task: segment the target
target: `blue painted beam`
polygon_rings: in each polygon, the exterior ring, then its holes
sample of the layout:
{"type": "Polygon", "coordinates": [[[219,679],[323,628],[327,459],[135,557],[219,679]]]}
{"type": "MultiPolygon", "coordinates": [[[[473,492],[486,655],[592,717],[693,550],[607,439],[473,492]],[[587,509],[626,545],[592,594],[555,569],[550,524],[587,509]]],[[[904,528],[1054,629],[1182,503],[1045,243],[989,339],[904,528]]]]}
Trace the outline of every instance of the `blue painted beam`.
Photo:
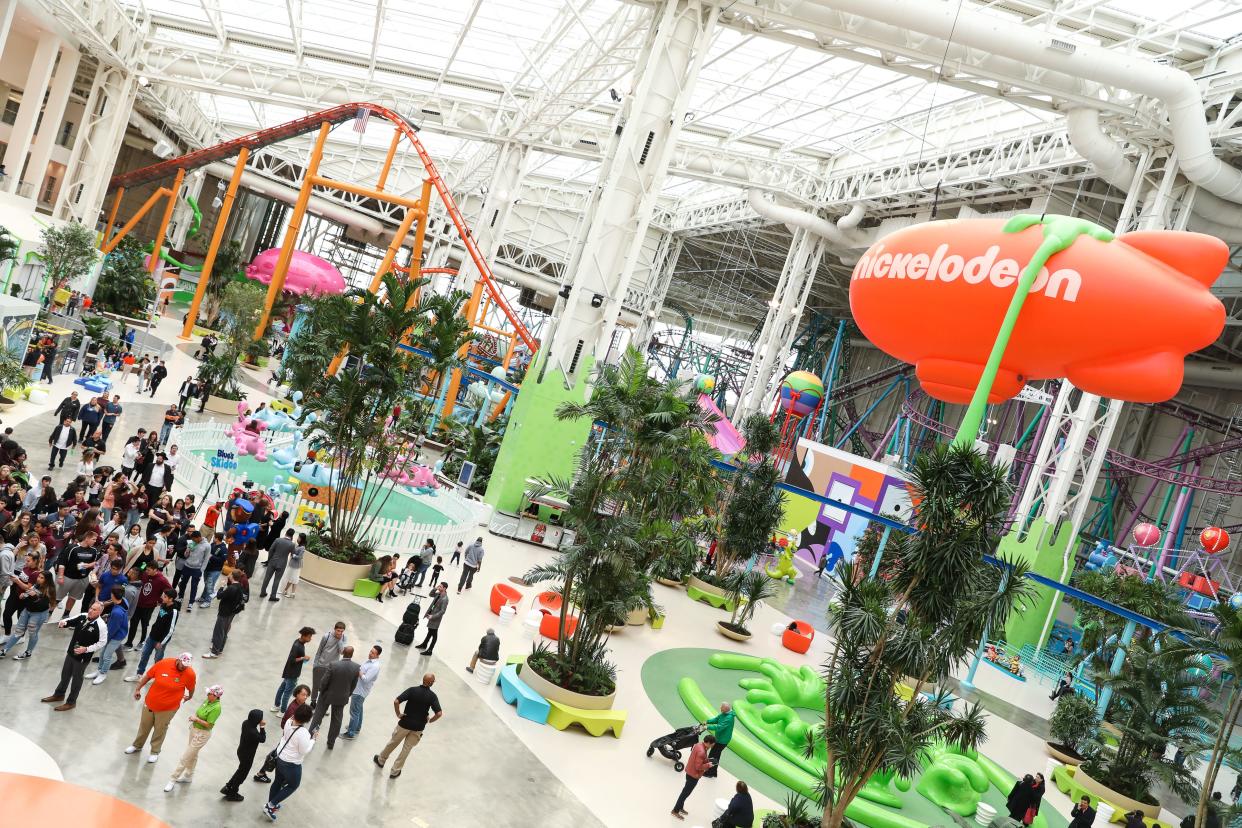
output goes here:
{"type": "MultiPolygon", "coordinates": [[[[489,373],[481,370],[472,366],[467,366],[466,370],[469,375],[475,378],[484,380],[494,384],[513,394],[517,394],[520,388],[506,381],[495,378],[489,373]]],[[[423,357],[430,359],[430,352],[401,343],[397,346],[402,349],[423,357]]]]}

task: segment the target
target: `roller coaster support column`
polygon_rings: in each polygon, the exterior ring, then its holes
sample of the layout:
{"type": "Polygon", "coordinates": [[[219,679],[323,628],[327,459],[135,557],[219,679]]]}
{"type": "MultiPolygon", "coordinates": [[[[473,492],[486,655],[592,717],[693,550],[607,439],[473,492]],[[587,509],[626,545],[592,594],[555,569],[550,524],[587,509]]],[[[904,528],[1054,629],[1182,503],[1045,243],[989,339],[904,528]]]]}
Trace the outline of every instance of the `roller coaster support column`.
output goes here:
{"type": "Polygon", "coordinates": [[[147,269],[153,277],[160,263],[159,254],[166,239],[167,232],[185,176],[185,170],[179,169],[172,185],[164,211],[156,234],[152,251],[148,258],[147,269]]]}
{"type": "MultiPolygon", "coordinates": [[[[1026,560],[1036,573],[1065,584],[1069,580],[1074,560],[1074,546],[1085,521],[1086,513],[1123,405],[1121,401],[1100,399],[1063,381],[1043,430],[1035,460],[1020,499],[1011,530],[1000,541],[997,554],[1026,560]]],[[[1012,615],[1006,627],[1006,638],[1014,648],[1030,643],[1038,651],[1047,641],[1063,593],[1041,586],[1035,604],[1028,612],[1012,615]]],[[[1150,157],[1145,155],[1137,168],[1116,226],[1118,234],[1130,229],[1150,157]]],[[[1164,211],[1150,203],[1152,220],[1157,222],[1164,211]]],[[[1176,164],[1170,164],[1165,176],[1176,175],[1176,164]]]]}
{"type": "MultiPolygon", "coordinates": [[[[242,175],[248,160],[249,149],[243,146],[240,150],[220,208],[217,214],[212,238],[199,274],[197,287],[180,338],[186,340],[190,339],[208,285],[230,216],[242,175]]],[[[118,192],[124,192],[122,187],[118,192]]]]}
{"type": "Polygon", "coordinates": [[[486,500],[501,510],[519,509],[527,476],[569,475],[576,466],[576,456],[592,428],[588,420],[563,424],[555,418],[555,409],[566,400],[584,401],[589,393],[589,380],[595,361],[607,359],[617,324],[648,235],[650,224],[695,83],[714,31],[720,8],[705,0],[664,0],[655,7],[651,32],[635,65],[639,68],[632,92],[622,100],[593,200],[584,219],[581,247],[575,252],[572,279],[561,292],[553,324],[523,382],[487,491],[486,500]]]}
{"type": "Polygon", "coordinates": [[[322,157],[327,136],[331,128],[331,124],[325,122],[320,127],[307,163],[298,197],[290,217],[280,253],[269,284],[263,312],[260,317],[253,336],[254,341],[261,340],[267,330],[272,309],[283,288],[298,238],[302,222],[304,218],[322,157]]]}
{"type": "MultiPolygon", "coordinates": [[[[1110,675],[1114,677],[1118,675],[1124,663],[1126,651],[1132,640],[1137,628],[1136,621],[1128,620],[1123,630],[1120,641],[1115,651],[1110,667],[1110,675]]],[[[1105,684],[1097,700],[1097,713],[1102,719],[1107,711],[1112,695],[1112,684],[1105,684]]]]}
{"type": "Polygon", "coordinates": [[[101,238],[106,241],[111,235],[112,231],[125,191],[125,187],[119,187],[115,195],[114,201],[101,238]]]}

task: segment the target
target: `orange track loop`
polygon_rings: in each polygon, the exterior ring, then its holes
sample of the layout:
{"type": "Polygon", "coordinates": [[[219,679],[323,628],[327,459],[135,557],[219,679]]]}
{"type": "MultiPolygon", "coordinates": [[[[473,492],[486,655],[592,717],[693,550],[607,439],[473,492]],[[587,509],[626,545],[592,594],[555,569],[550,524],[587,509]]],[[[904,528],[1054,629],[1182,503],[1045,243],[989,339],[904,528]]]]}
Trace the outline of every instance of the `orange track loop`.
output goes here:
{"type": "MultiPolygon", "coordinates": [[[[480,278],[493,301],[500,307],[520,339],[533,354],[539,345],[524,324],[519,320],[497,285],[489,266],[485,260],[447,185],[438,172],[431,157],[417,136],[417,127],[397,112],[373,103],[360,102],[339,105],[314,114],[202,149],[137,170],[115,176],[110,180],[109,190],[119,187],[131,187],[173,175],[179,169],[187,171],[234,156],[243,146],[253,150],[293,137],[311,132],[324,123],[339,124],[351,119],[361,112],[367,111],[392,123],[411,145],[420,158],[428,178],[432,183],[479,273],[480,278]]],[[[423,273],[448,269],[423,269],[423,273]]]]}

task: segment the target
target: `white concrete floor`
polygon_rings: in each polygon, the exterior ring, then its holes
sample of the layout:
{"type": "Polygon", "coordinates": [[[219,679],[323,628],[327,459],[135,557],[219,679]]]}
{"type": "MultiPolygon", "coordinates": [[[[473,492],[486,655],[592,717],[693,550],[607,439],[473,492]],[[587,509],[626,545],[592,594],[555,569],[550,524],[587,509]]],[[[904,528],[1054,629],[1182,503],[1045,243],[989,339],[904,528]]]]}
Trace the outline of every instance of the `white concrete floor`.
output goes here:
{"type": "MultiPolygon", "coordinates": [[[[714,632],[721,612],[689,600],[683,591],[655,585],[657,600],[664,605],[667,619],[662,630],[632,626],[610,640],[618,670],[618,692],[615,707],[629,712],[623,739],[593,738],[574,727],[564,733],[520,719],[494,686],[483,686],[464,673],[465,664],[486,627],[497,627],[505,654],[530,651],[531,641],[522,635],[520,620],[503,628],[487,606],[491,584],[521,573],[552,555],[548,550],[491,536],[482,527],[487,554],[474,589],[459,597],[454,593],[459,569],[449,568],[443,576],[452,583],[448,610],[434,656],[426,660],[393,644],[386,653],[391,674],[368,706],[368,736],[374,740],[386,729],[388,692],[429,666],[442,677],[438,690],[451,678],[454,697],[473,692],[481,703],[475,716],[493,716],[499,730],[486,723],[486,739],[512,739],[521,752],[495,751],[512,761],[541,762],[563,788],[545,782],[541,791],[527,781],[531,768],[504,766],[473,755],[468,766],[446,767],[434,775],[442,793],[459,800],[503,794],[491,807],[503,811],[508,795],[529,798],[545,809],[575,811],[578,799],[602,824],[616,828],[711,824],[713,799],[731,795],[735,780],[726,772],[701,784],[690,800],[691,819],[682,824],[668,814],[682,780],[665,762],[646,758],[646,744],[671,729],[644,692],[640,677],[641,664],[654,652],[675,647],[738,648],[714,632]]],[[[1016,774],[1044,769],[1043,739],[996,716],[991,716],[987,754],[1016,774]]],[[[774,657],[790,664],[821,664],[828,643],[820,634],[805,657],[786,650],[767,631],[773,623],[788,624],[789,616],[761,605],[752,624],[758,634],[742,648],[753,655],[774,657]]],[[[346,744],[346,756],[332,756],[330,782],[343,794],[372,777],[368,746],[346,744]]],[[[198,364],[180,349],[167,353],[169,375],[153,399],[134,395],[134,382],[120,388],[123,403],[152,402],[165,406],[174,400],[181,381],[198,364]]],[[[408,600],[377,602],[336,593],[322,597],[336,603],[347,601],[376,616],[375,637],[392,645],[391,636],[408,600]]],[[[452,816],[404,809],[367,812],[366,824],[463,825],[461,812],[452,816]]],[[[51,428],[48,413],[72,387],[70,376],[57,378],[45,406],[22,402],[4,417],[9,424],[37,416],[51,428]]],[[[263,641],[252,668],[263,671],[264,688],[288,646],[284,628],[300,622],[288,620],[273,641],[263,641]]],[[[233,710],[270,706],[270,700],[245,680],[244,688],[255,698],[231,696],[226,700],[233,710]]],[[[0,733],[0,755],[34,756],[36,747],[0,733]]],[[[138,795],[129,781],[114,788],[116,793],[146,806],[163,801],[143,787],[138,795]]],[[[63,740],[41,744],[62,767],[73,762],[74,747],[63,740]]],[[[54,632],[39,644],[43,661],[58,665],[63,643],[54,632]]],[[[92,734],[118,753],[128,737],[128,720],[116,730],[92,734]]],[[[339,811],[301,813],[297,824],[312,826],[339,823],[339,811]]],[[[302,601],[257,607],[292,616],[298,605],[324,607],[322,600],[309,593],[302,601]]],[[[86,689],[74,721],[87,723],[100,688],[86,689]]],[[[174,344],[180,326],[172,319],[161,319],[155,333],[174,344]]],[[[215,611],[193,617],[199,636],[208,635],[215,611]]],[[[1066,814],[1069,803],[1050,786],[1046,802],[1066,814]]],[[[245,613],[233,634],[245,640],[247,623],[258,623],[258,613],[245,613]]],[[[205,824],[195,813],[181,809],[174,825],[205,824]]],[[[47,692],[43,686],[31,687],[9,683],[0,685],[27,695],[47,692]]],[[[439,762],[434,750],[418,749],[415,764],[439,762]]],[[[236,665],[242,654],[232,653],[234,660],[198,663],[208,676],[224,661],[236,665]]],[[[28,445],[34,471],[40,469],[40,445],[28,445]]],[[[185,734],[171,734],[168,750],[179,750],[185,734]]],[[[756,808],[780,807],[778,803],[756,795],[756,808]]],[[[42,743],[47,732],[40,725],[27,734],[42,743]]],[[[981,667],[979,686],[991,690],[991,679],[981,667]]],[[[123,422],[117,433],[153,423],[123,422]]],[[[26,719],[10,722],[20,734],[27,730],[26,719]]],[[[231,757],[235,727],[229,726],[228,748],[231,757]]],[[[263,637],[272,622],[265,622],[255,631],[263,637]]],[[[537,589],[524,588],[527,605],[537,589]]],[[[306,583],[300,588],[314,594],[321,591],[306,583]]],[[[221,819],[213,806],[210,812],[213,823],[221,819]]],[[[1012,687],[994,689],[1012,696],[1012,687]]],[[[249,824],[250,813],[235,824],[249,824]]],[[[486,824],[516,824],[495,819],[486,824]]],[[[69,781],[86,782],[69,773],[69,781]]],[[[366,796],[375,795],[367,781],[366,796]]],[[[252,390],[254,401],[264,397],[252,390]]]]}

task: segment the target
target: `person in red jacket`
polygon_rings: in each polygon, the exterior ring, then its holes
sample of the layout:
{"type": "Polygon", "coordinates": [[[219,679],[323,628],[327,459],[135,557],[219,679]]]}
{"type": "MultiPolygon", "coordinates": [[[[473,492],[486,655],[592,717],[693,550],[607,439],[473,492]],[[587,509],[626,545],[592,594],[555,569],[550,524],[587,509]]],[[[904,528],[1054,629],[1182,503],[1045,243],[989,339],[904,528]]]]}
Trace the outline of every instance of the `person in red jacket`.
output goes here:
{"type": "Polygon", "coordinates": [[[138,626],[142,626],[142,636],[139,640],[140,647],[146,637],[150,620],[159,604],[165,590],[171,589],[171,584],[159,569],[150,566],[142,572],[136,608],[131,619],[129,634],[127,644],[128,649],[133,650],[138,626]]]}
{"type": "Polygon", "coordinates": [[[687,798],[697,785],[702,776],[713,766],[708,757],[708,752],[715,743],[715,737],[709,733],[704,737],[703,741],[695,745],[691,750],[685,769],[685,784],[671,813],[679,819],[684,819],[688,812],[683,809],[687,798]]]}

